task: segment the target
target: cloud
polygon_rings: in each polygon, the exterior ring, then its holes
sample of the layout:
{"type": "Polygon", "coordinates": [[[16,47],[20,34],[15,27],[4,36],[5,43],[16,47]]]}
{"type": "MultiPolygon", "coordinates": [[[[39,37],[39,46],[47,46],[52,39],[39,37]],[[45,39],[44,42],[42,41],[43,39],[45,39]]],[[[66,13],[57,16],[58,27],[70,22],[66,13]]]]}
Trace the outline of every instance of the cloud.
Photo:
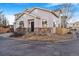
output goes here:
{"type": "Polygon", "coordinates": [[[15,19],[14,15],[6,15],[6,17],[8,20],[10,25],[12,25],[15,19]]]}
{"type": "Polygon", "coordinates": [[[52,7],[53,6],[60,5],[62,3],[50,3],[45,6],[46,7],[52,7]]]}

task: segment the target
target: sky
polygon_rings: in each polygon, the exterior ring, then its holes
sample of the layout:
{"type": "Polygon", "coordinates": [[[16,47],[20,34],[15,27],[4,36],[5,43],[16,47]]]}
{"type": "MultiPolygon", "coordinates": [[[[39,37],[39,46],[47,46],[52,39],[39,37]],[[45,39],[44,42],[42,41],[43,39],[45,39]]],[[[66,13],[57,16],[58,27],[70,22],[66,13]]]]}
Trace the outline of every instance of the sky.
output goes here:
{"type": "MultiPolygon", "coordinates": [[[[25,9],[30,9],[34,7],[39,7],[44,9],[53,10],[59,9],[62,8],[62,3],[0,3],[0,11],[4,11],[2,12],[4,13],[6,17],[9,21],[10,24],[14,24],[12,23],[16,20],[15,19],[14,15],[17,13],[23,12],[25,9]]],[[[79,4],[77,3],[73,3],[71,7],[72,7],[73,11],[73,16],[71,20],[70,21],[70,22],[74,22],[79,21],[79,4]]]]}

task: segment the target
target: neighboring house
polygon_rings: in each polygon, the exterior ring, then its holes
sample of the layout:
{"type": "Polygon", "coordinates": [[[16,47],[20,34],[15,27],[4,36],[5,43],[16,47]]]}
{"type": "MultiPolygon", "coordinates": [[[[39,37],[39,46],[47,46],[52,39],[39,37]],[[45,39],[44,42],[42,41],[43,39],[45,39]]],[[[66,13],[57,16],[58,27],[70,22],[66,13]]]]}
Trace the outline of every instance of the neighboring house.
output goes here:
{"type": "Polygon", "coordinates": [[[29,32],[39,32],[37,33],[42,32],[45,30],[47,32],[52,33],[56,33],[56,28],[60,26],[61,24],[60,25],[61,22],[58,15],[55,13],[51,11],[39,8],[33,8],[29,10],[25,10],[25,11],[21,13],[15,14],[15,21],[14,26],[14,30],[15,32],[17,28],[21,26],[26,28],[26,31],[29,32]]]}
{"type": "Polygon", "coordinates": [[[77,29],[75,30],[79,31],[79,22],[74,22],[76,23],[73,23],[72,29],[77,29]]]}
{"type": "Polygon", "coordinates": [[[68,23],[67,26],[67,28],[72,29],[73,25],[73,23],[68,23]]]}

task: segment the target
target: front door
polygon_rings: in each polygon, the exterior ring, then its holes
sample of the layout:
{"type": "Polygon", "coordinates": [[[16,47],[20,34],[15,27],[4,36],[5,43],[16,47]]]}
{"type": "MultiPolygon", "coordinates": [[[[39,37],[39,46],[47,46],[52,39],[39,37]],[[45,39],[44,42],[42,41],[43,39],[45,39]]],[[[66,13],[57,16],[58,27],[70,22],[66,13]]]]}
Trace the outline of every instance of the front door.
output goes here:
{"type": "Polygon", "coordinates": [[[34,22],[31,22],[31,32],[34,32],[34,22]]]}

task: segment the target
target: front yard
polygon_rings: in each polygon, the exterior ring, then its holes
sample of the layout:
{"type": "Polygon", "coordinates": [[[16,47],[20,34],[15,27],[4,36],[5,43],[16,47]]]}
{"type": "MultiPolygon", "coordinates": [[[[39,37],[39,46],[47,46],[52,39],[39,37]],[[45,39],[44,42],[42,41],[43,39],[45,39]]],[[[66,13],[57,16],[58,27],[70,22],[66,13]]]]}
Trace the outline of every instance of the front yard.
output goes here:
{"type": "Polygon", "coordinates": [[[53,34],[48,33],[50,34],[43,34],[45,35],[41,34],[30,33],[22,36],[16,36],[16,35],[12,37],[16,38],[21,39],[28,41],[43,41],[56,42],[61,42],[66,41],[75,40],[73,38],[73,34],[67,34],[63,35],[53,34]]]}
{"type": "Polygon", "coordinates": [[[30,34],[28,35],[24,35],[23,38],[25,38],[27,40],[37,40],[41,41],[39,40],[44,41],[48,41],[53,42],[62,41],[71,40],[73,36],[72,34],[61,35],[53,34],[49,35],[51,34],[47,35],[40,35],[30,34]]]}

